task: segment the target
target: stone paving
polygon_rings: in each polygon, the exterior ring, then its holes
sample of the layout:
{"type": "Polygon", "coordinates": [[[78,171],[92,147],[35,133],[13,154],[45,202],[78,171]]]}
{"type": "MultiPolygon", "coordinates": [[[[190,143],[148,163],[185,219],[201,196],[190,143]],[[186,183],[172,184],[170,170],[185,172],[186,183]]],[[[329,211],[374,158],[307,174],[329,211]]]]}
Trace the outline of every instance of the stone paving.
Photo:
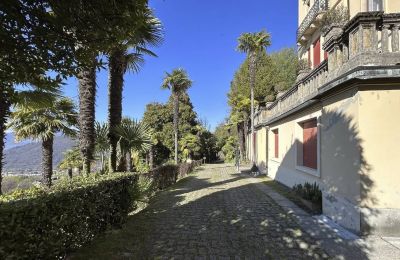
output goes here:
{"type": "Polygon", "coordinates": [[[257,179],[244,178],[235,172],[235,168],[224,165],[205,165],[203,169],[181,181],[169,190],[159,193],[146,209],[131,217],[124,229],[117,231],[97,240],[91,245],[83,249],[71,258],[78,259],[314,259],[327,258],[325,252],[318,246],[318,242],[302,231],[295,219],[276,204],[274,200],[256,187],[257,179]]]}

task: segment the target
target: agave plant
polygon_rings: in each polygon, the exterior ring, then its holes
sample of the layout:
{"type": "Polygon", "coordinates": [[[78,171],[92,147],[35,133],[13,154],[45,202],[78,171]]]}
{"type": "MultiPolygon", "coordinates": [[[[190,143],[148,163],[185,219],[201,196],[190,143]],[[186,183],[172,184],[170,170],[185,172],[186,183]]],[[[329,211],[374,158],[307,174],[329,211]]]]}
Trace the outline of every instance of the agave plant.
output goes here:
{"type": "Polygon", "coordinates": [[[124,118],[119,126],[116,127],[115,132],[119,138],[118,145],[121,152],[122,157],[126,158],[126,168],[128,172],[132,172],[132,151],[146,152],[151,146],[153,141],[152,137],[153,133],[150,127],[146,124],[140,121],[133,120],[128,118],[124,118]]]}

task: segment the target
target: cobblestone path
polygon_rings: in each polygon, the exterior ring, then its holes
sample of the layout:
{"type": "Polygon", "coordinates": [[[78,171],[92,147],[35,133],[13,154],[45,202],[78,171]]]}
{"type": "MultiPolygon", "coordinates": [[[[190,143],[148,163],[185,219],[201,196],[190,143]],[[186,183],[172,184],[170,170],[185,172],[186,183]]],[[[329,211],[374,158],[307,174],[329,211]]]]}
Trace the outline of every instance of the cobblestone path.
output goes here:
{"type": "Polygon", "coordinates": [[[124,229],[112,233],[96,241],[76,254],[74,259],[316,259],[325,258],[326,254],[318,247],[317,242],[301,230],[295,220],[287,214],[269,197],[260,191],[253,182],[235,173],[234,167],[223,165],[206,165],[203,169],[181,181],[171,189],[160,193],[145,210],[131,217],[124,229]]]}

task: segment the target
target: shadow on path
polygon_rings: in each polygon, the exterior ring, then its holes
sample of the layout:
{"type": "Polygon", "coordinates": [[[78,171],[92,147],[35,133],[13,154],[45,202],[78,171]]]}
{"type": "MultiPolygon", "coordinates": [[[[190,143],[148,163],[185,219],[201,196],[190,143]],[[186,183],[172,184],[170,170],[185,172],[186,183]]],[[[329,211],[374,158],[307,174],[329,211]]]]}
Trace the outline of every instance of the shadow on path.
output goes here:
{"type": "Polygon", "coordinates": [[[204,259],[228,259],[233,257],[256,259],[313,259],[328,258],[320,247],[318,241],[302,231],[294,218],[256,187],[257,183],[250,183],[247,178],[243,178],[234,173],[233,167],[216,168],[211,165],[193,175],[186,178],[167,191],[160,192],[147,208],[135,215],[131,216],[123,229],[110,232],[74,254],[70,259],[191,259],[197,257],[204,257],[204,259]]]}

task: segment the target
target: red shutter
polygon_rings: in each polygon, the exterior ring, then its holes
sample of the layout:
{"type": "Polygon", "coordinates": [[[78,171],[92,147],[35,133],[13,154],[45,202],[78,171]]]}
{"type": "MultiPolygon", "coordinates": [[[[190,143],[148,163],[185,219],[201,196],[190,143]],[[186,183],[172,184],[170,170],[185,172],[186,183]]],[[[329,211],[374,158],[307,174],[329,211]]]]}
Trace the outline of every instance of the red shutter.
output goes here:
{"type": "Polygon", "coordinates": [[[275,158],[279,158],[279,134],[278,130],[275,130],[273,131],[274,135],[274,149],[275,147],[274,154],[275,158]]]}
{"type": "Polygon", "coordinates": [[[318,40],[314,43],[313,52],[313,68],[316,68],[321,62],[320,56],[321,48],[320,44],[320,40],[318,37],[318,40]]]}
{"type": "Polygon", "coordinates": [[[310,168],[317,169],[317,121],[318,120],[314,119],[303,123],[303,165],[310,168]]]}
{"type": "Polygon", "coordinates": [[[324,60],[327,60],[328,58],[328,54],[325,50],[324,52],[324,60]]]}

